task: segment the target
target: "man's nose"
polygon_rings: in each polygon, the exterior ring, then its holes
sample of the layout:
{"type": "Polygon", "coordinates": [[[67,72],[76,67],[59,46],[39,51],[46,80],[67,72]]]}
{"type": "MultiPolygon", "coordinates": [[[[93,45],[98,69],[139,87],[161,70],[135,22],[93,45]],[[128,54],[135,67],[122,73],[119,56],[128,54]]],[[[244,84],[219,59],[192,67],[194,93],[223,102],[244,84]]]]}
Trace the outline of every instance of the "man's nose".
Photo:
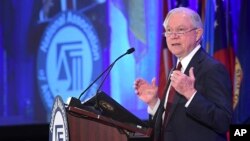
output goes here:
{"type": "Polygon", "coordinates": [[[172,38],[176,38],[180,36],[179,35],[177,32],[173,32],[170,37],[172,38]]]}

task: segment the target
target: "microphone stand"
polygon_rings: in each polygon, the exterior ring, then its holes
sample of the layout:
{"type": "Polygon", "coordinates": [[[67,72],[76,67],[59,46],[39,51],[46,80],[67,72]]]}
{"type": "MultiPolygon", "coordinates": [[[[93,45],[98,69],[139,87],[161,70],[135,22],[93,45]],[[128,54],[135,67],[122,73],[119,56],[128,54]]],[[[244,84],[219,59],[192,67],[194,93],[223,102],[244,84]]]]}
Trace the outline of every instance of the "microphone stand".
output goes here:
{"type": "Polygon", "coordinates": [[[125,53],[120,56],[110,65],[92,82],[79,96],[78,99],[74,97],[70,97],[67,102],[69,106],[82,107],[83,107],[81,103],[81,100],[80,99],[83,94],[98,80],[100,79],[100,77],[104,75],[105,72],[106,74],[104,78],[101,83],[96,92],[96,102],[95,107],[97,108],[99,107],[98,103],[98,99],[97,96],[101,87],[106,79],[111,70],[116,62],[121,58],[126,55],[129,54],[133,53],[136,50],[133,48],[131,48],[127,50],[126,53],[125,53]]]}

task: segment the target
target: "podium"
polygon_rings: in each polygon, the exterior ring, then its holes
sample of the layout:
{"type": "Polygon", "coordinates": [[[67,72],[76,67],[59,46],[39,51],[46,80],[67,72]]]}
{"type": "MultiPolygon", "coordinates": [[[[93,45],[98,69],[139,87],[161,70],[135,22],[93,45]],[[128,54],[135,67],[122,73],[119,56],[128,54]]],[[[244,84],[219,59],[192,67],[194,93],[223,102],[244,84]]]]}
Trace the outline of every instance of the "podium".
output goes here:
{"type": "Polygon", "coordinates": [[[52,112],[52,116],[50,126],[50,141],[55,141],[59,140],[64,141],[104,141],[148,141],[152,131],[152,128],[143,127],[118,121],[106,116],[90,111],[86,109],[73,106],[68,106],[64,104],[61,98],[58,95],[55,100],[52,112]]]}

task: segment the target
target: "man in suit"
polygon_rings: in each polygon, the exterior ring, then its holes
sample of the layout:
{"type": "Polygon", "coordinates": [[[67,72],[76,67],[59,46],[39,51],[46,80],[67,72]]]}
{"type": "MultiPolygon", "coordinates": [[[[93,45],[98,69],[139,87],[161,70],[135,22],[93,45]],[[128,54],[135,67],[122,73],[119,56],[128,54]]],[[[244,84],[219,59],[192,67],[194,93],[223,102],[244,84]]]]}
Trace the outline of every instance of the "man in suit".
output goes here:
{"type": "Polygon", "coordinates": [[[152,79],[152,83],[148,83],[145,79],[139,78],[136,80],[134,85],[135,91],[141,100],[148,104],[148,112],[150,116],[150,120],[154,129],[153,137],[155,141],[165,140],[163,141],[226,141],[226,132],[228,131],[231,120],[232,111],[231,98],[231,94],[232,90],[229,75],[224,66],[220,63],[208,55],[203,49],[200,44],[203,32],[203,26],[199,15],[194,11],[188,8],[180,7],[174,9],[169,12],[163,24],[165,31],[166,42],[171,53],[177,57],[177,64],[181,62],[181,69],[172,71],[169,76],[169,82],[165,90],[164,97],[161,101],[158,97],[156,82],[155,78],[152,79]],[[170,94],[173,89],[175,91],[172,99],[170,101],[170,94]],[[170,90],[172,86],[174,88],[170,90]]]}

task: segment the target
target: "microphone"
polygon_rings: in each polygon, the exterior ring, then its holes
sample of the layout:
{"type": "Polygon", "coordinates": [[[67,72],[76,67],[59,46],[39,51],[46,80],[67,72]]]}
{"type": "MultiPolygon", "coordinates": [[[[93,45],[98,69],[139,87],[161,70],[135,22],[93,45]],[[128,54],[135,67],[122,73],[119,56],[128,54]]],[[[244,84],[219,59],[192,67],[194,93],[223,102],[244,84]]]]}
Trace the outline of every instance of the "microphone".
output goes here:
{"type": "Polygon", "coordinates": [[[134,52],[136,50],[133,48],[131,48],[127,50],[126,54],[130,54],[134,52]]]}
{"type": "Polygon", "coordinates": [[[133,48],[129,48],[131,49],[128,49],[125,53],[121,55],[111,64],[93,81],[79,96],[78,99],[74,98],[75,97],[70,97],[67,101],[68,105],[78,107],[81,105],[80,99],[85,92],[90,89],[91,86],[98,80],[106,73],[106,75],[100,84],[96,92],[98,93],[98,92],[102,86],[108,75],[111,70],[116,62],[124,56],[128,54],[130,54],[134,52],[136,50],[133,48]]]}
{"type": "MultiPolygon", "coordinates": [[[[80,100],[81,96],[93,85],[96,81],[100,79],[100,77],[104,75],[105,72],[107,72],[107,75],[109,73],[114,65],[119,59],[128,54],[130,54],[136,50],[133,48],[131,48],[127,50],[127,52],[118,57],[115,61],[106,68],[94,81],[81,93],[78,99],[80,100]]],[[[97,92],[98,92],[102,85],[104,81],[107,76],[106,74],[106,76],[103,80],[101,84],[97,90],[97,92]]]]}
{"type": "Polygon", "coordinates": [[[130,54],[134,52],[136,50],[133,48],[131,48],[127,50],[127,52],[118,57],[108,68],[109,68],[107,73],[106,74],[106,75],[100,84],[100,85],[97,90],[96,93],[98,93],[103,84],[106,79],[108,75],[112,69],[114,65],[119,59],[128,54],[130,54]]]}
{"type": "MultiPolygon", "coordinates": [[[[99,91],[102,86],[108,75],[112,69],[114,65],[119,59],[128,54],[130,54],[134,52],[136,50],[133,48],[131,48],[127,50],[127,52],[118,57],[108,68],[109,68],[107,73],[106,74],[104,78],[100,84],[96,92],[95,101],[95,108],[98,109],[99,108],[98,97],[99,91]]],[[[101,110],[100,108],[99,110],[101,110]]]]}

